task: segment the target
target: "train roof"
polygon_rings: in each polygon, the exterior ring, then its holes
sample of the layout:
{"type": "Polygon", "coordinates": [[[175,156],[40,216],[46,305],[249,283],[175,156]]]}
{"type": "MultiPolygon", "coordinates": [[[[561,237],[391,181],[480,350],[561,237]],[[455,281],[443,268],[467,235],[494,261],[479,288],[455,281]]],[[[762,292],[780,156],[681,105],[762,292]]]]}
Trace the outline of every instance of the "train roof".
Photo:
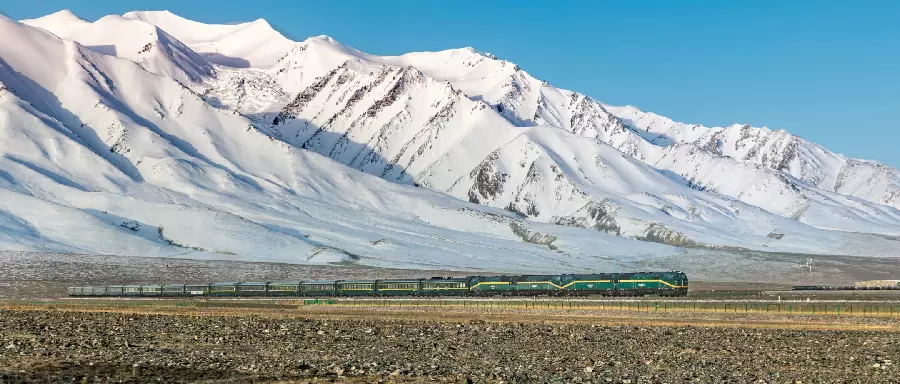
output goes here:
{"type": "Polygon", "coordinates": [[[333,284],[337,281],[331,280],[315,280],[311,281],[304,281],[299,284],[306,285],[320,285],[329,284],[333,284]]]}
{"type": "Polygon", "coordinates": [[[341,281],[337,281],[337,283],[342,284],[372,284],[376,283],[376,280],[339,280],[341,281]]]}
{"type": "Polygon", "coordinates": [[[236,284],[242,286],[257,286],[266,285],[269,283],[265,282],[240,282],[236,284]]]}

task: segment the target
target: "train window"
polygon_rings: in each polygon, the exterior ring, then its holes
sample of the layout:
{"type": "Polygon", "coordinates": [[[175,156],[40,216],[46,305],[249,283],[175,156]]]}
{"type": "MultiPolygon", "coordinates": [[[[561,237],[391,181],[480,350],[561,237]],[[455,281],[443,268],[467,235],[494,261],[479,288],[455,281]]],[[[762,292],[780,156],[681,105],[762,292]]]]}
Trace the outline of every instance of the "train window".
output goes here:
{"type": "Polygon", "coordinates": [[[218,292],[222,292],[233,291],[237,290],[235,286],[213,286],[211,291],[218,292]]]}
{"type": "Polygon", "coordinates": [[[393,289],[400,290],[412,290],[417,289],[418,283],[387,283],[380,287],[382,289],[395,290],[393,289]]]}
{"type": "Polygon", "coordinates": [[[304,291],[318,291],[333,290],[333,286],[329,284],[314,284],[310,285],[303,285],[299,288],[304,291]]]}
{"type": "Polygon", "coordinates": [[[373,288],[373,284],[342,284],[340,288],[340,289],[345,290],[372,290],[373,288]]]}

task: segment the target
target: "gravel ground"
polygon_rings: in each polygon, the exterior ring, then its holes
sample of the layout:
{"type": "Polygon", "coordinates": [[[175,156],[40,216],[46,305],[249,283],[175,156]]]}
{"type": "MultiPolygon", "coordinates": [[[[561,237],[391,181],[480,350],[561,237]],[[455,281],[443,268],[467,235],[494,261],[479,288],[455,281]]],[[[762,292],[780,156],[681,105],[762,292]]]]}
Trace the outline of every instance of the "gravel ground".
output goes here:
{"type": "Polygon", "coordinates": [[[0,315],[0,382],[299,382],[368,382],[613,383],[898,383],[900,351],[896,333],[867,331],[821,331],[753,328],[654,326],[608,326],[592,324],[553,324],[508,322],[341,319],[240,316],[185,316],[77,312],[1,310],[0,315]]]}

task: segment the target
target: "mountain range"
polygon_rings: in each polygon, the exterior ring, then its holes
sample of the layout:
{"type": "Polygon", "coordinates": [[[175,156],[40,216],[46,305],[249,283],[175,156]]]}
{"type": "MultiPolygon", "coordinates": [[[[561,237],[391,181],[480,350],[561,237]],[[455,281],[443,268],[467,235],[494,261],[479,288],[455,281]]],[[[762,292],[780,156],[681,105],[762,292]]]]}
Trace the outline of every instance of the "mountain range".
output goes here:
{"type": "Polygon", "coordinates": [[[381,56],[366,54],[324,35],[292,42],[263,20],[231,25],[202,24],[164,11],[139,11],[87,22],[66,10],[36,19],[16,21],[0,16],[0,102],[0,249],[309,263],[358,263],[363,265],[498,270],[562,270],[616,268],[636,260],[682,254],[685,247],[891,257],[900,244],[900,172],[876,162],[847,158],[785,131],[736,124],[725,128],[685,124],[629,106],[613,106],[539,80],[515,64],[471,48],[381,56]]]}

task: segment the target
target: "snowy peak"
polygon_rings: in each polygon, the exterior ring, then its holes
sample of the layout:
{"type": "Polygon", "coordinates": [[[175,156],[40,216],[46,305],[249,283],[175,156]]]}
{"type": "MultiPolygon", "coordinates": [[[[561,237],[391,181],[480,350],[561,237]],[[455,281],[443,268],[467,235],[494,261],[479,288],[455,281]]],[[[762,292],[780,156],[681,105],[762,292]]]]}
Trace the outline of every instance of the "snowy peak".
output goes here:
{"type": "Polygon", "coordinates": [[[62,23],[74,21],[85,21],[68,9],[64,9],[37,19],[30,19],[33,20],[44,20],[48,22],[58,22],[62,23]]]}
{"type": "Polygon", "coordinates": [[[323,35],[309,38],[300,43],[296,43],[268,70],[284,91],[290,94],[297,94],[303,90],[319,77],[323,76],[330,71],[348,61],[377,63],[366,59],[367,55],[350,47],[346,46],[327,36],[323,35]]]}
{"type": "Polygon", "coordinates": [[[163,28],[183,41],[188,44],[200,42],[208,42],[220,39],[243,28],[241,24],[225,25],[206,24],[187,19],[174,14],[166,10],[160,11],[134,11],[123,14],[122,18],[133,20],[139,20],[163,28]]]}
{"type": "Polygon", "coordinates": [[[747,125],[735,124],[723,128],[684,124],[650,112],[645,112],[633,106],[618,107],[605,105],[607,109],[651,143],[660,146],[676,144],[689,144],[748,165],[759,166],[789,175],[813,187],[854,197],[879,204],[900,208],[900,171],[871,161],[852,159],[829,151],[821,146],[781,129],[773,130],[766,127],[758,128],[747,125]]]}
{"type": "Polygon", "coordinates": [[[0,34],[4,37],[5,43],[0,45],[0,56],[3,60],[0,64],[0,70],[5,77],[1,79],[9,87],[14,87],[20,93],[32,91],[43,91],[35,88],[43,87],[47,91],[54,92],[61,86],[68,74],[69,68],[64,65],[73,57],[78,55],[81,47],[73,43],[67,43],[52,33],[44,29],[30,27],[0,15],[0,34]],[[26,86],[30,82],[35,82],[38,87],[26,86]],[[21,87],[15,87],[16,82],[20,83],[21,87]]]}
{"type": "Polygon", "coordinates": [[[134,61],[152,73],[173,78],[186,85],[197,83],[215,73],[212,65],[177,39],[155,26],[139,20],[133,20],[110,14],[90,24],[69,38],[97,52],[134,61]]]}
{"type": "Polygon", "coordinates": [[[205,24],[183,18],[167,11],[136,11],[124,14],[123,18],[143,21],[157,26],[186,44],[212,62],[221,65],[240,68],[254,67],[259,68],[270,68],[296,44],[278,32],[267,22],[261,19],[252,22],[236,24],[205,24]]]}
{"type": "Polygon", "coordinates": [[[158,75],[173,78],[188,86],[195,84],[214,74],[215,70],[211,64],[180,41],[154,25],[138,20],[127,19],[116,15],[108,15],[92,23],[78,18],[69,12],[62,11],[39,19],[26,20],[21,23],[44,29],[65,40],[75,41],[91,50],[105,55],[123,58],[137,63],[148,71],[158,75]]]}
{"type": "Polygon", "coordinates": [[[65,9],[39,18],[22,20],[22,23],[44,29],[62,38],[66,38],[78,32],[91,23],[79,17],[69,10],[65,9]]]}

